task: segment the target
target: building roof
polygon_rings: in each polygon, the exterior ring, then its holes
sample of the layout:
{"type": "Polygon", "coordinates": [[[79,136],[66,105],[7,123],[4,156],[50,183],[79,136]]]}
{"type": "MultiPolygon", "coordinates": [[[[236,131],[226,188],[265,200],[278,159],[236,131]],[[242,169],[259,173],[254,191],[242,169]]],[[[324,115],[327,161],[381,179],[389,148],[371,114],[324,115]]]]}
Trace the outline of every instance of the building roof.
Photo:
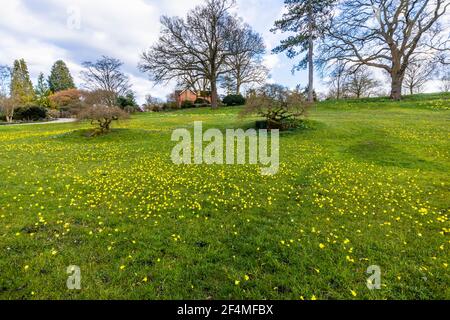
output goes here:
{"type": "Polygon", "coordinates": [[[176,96],[180,96],[182,94],[187,91],[189,91],[194,94],[197,95],[197,93],[190,89],[186,89],[182,90],[176,90],[175,93],[176,96]]]}

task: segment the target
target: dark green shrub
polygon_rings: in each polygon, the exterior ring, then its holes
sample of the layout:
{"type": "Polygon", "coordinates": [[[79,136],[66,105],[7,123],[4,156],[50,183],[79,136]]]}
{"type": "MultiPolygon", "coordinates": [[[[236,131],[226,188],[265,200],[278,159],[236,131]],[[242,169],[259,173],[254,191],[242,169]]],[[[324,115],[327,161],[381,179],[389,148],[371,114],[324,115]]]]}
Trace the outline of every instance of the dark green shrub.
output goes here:
{"type": "Polygon", "coordinates": [[[20,107],[14,111],[14,119],[20,121],[35,121],[42,120],[47,118],[47,109],[42,107],[36,106],[32,106],[28,107],[20,107]]]}
{"type": "Polygon", "coordinates": [[[296,129],[308,129],[309,127],[307,121],[300,119],[285,119],[281,121],[274,121],[268,120],[256,121],[255,129],[278,129],[283,131],[287,130],[296,129]]]}
{"type": "Polygon", "coordinates": [[[197,98],[195,102],[196,105],[200,105],[209,104],[209,101],[205,99],[201,98],[197,98]]]}
{"type": "Polygon", "coordinates": [[[124,110],[125,110],[126,107],[136,107],[132,110],[137,110],[138,106],[135,96],[133,92],[129,92],[124,96],[119,96],[117,99],[117,106],[124,110]]]}
{"type": "Polygon", "coordinates": [[[261,121],[256,121],[256,123],[255,127],[257,130],[266,129],[268,128],[267,121],[268,120],[263,120],[261,121]]]}
{"type": "Polygon", "coordinates": [[[183,101],[181,105],[181,108],[184,109],[191,108],[195,107],[194,103],[191,102],[193,101],[185,100],[187,101],[183,101]]]}
{"type": "Polygon", "coordinates": [[[240,95],[230,95],[226,96],[223,100],[223,103],[228,106],[236,106],[245,105],[246,101],[246,100],[243,96],[239,94],[240,95]]]}
{"type": "Polygon", "coordinates": [[[178,102],[167,102],[163,104],[163,110],[175,110],[179,109],[179,107],[177,103],[178,102]]]}

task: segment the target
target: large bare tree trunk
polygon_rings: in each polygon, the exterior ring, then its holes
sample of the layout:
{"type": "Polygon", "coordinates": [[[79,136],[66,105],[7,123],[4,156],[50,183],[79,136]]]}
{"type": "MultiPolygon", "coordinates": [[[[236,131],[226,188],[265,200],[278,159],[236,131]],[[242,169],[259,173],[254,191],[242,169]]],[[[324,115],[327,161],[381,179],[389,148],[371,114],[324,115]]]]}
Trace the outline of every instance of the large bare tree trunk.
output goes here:
{"type": "Polygon", "coordinates": [[[391,77],[392,77],[391,94],[390,98],[394,100],[401,100],[402,89],[403,81],[403,75],[396,74],[392,74],[391,77]]]}
{"type": "Polygon", "coordinates": [[[211,105],[212,109],[217,109],[218,107],[218,99],[217,84],[216,79],[211,79],[211,105]]]}
{"type": "Polygon", "coordinates": [[[314,102],[314,70],[313,61],[314,45],[312,33],[311,32],[309,39],[309,50],[308,57],[309,75],[308,96],[308,101],[310,102],[314,102]]]}
{"type": "Polygon", "coordinates": [[[15,110],[13,109],[9,109],[11,110],[7,110],[6,115],[5,115],[7,123],[12,123],[14,118],[14,112],[15,110]]]}
{"type": "Polygon", "coordinates": [[[448,44],[447,33],[441,35],[442,28],[438,26],[440,20],[445,18],[450,8],[450,2],[446,0],[400,0],[394,1],[376,0],[366,1],[338,1],[341,3],[336,11],[341,11],[334,19],[332,26],[327,31],[328,40],[322,46],[322,59],[330,63],[340,59],[359,66],[363,65],[384,70],[390,74],[392,79],[391,96],[393,100],[401,99],[402,88],[405,72],[414,58],[440,49],[445,50],[448,44]],[[376,22],[367,22],[370,17],[376,18],[376,22]]]}
{"type": "Polygon", "coordinates": [[[240,95],[240,93],[241,85],[239,81],[238,80],[236,87],[236,95],[240,95]]]}

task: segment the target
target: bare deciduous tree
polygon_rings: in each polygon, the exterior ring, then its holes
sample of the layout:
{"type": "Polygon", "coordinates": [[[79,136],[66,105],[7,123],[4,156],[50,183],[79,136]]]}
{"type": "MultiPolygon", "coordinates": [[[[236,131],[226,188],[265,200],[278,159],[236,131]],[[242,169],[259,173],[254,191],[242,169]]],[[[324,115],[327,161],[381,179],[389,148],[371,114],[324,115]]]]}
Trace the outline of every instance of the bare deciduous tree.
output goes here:
{"type": "Polygon", "coordinates": [[[348,70],[348,76],[346,84],[345,83],[346,90],[350,95],[357,98],[366,97],[370,97],[380,85],[379,81],[375,79],[366,66],[362,66],[354,70],[348,70]]]}
{"type": "Polygon", "coordinates": [[[268,129],[288,129],[295,125],[295,120],[299,118],[307,115],[307,111],[310,104],[304,100],[304,94],[296,90],[293,91],[288,89],[283,86],[275,84],[267,84],[259,88],[251,91],[247,99],[246,107],[240,113],[241,116],[257,115],[266,118],[268,129]]]}
{"type": "Polygon", "coordinates": [[[0,109],[5,115],[6,119],[9,123],[13,121],[14,112],[18,105],[16,100],[12,97],[7,97],[9,96],[11,80],[11,69],[7,66],[0,66],[0,109]]]}
{"type": "Polygon", "coordinates": [[[104,105],[108,106],[117,106],[115,102],[113,105],[110,105],[111,101],[116,101],[116,95],[114,92],[107,90],[98,89],[93,91],[88,91],[82,92],[82,96],[83,104],[86,106],[104,105]]]}
{"type": "Polygon", "coordinates": [[[97,136],[95,135],[105,134],[109,132],[113,121],[117,121],[121,119],[126,119],[130,117],[125,111],[116,106],[107,105],[111,99],[111,91],[107,90],[97,90],[90,92],[83,92],[83,107],[77,115],[78,120],[88,120],[97,128],[92,132],[91,136],[97,136]]]}
{"type": "Polygon", "coordinates": [[[162,31],[158,42],[147,51],[142,54],[142,59],[139,65],[140,70],[149,74],[151,80],[157,83],[166,83],[171,80],[182,78],[189,74],[195,79],[209,79],[212,95],[212,107],[216,109],[218,105],[217,82],[218,78],[229,71],[226,66],[226,59],[231,53],[231,46],[234,35],[235,18],[228,13],[234,4],[234,0],[207,0],[204,5],[198,6],[189,12],[186,18],[161,16],[162,31]]]}
{"type": "Polygon", "coordinates": [[[143,107],[144,111],[149,112],[158,112],[163,110],[163,100],[156,97],[154,97],[150,94],[147,94],[145,98],[145,102],[143,105],[143,107]]]}
{"type": "Polygon", "coordinates": [[[16,109],[17,109],[19,104],[17,100],[13,97],[0,96],[0,109],[4,114],[8,123],[12,123],[13,121],[14,113],[16,109]]]}
{"type": "MultiPolygon", "coordinates": [[[[391,99],[400,99],[406,69],[415,55],[432,50],[432,40],[436,41],[442,31],[439,27],[439,21],[446,13],[450,5],[450,0],[344,0],[341,3],[338,17],[334,20],[327,32],[328,36],[321,48],[323,61],[333,62],[338,59],[344,60],[359,65],[364,65],[385,70],[391,76],[391,99]]],[[[441,44],[433,43],[434,48],[441,44]]]]}
{"type": "Polygon", "coordinates": [[[99,90],[112,93],[110,101],[108,101],[108,106],[114,106],[116,103],[116,99],[118,96],[125,95],[130,89],[129,78],[121,71],[121,67],[123,64],[120,60],[104,56],[94,63],[92,62],[84,62],[83,65],[86,70],[81,72],[81,75],[85,82],[84,86],[91,91],[95,91],[99,90]]]}
{"type": "MultiPolygon", "coordinates": [[[[435,58],[436,62],[444,66],[450,65],[450,33],[448,32],[440,32],[442,33],[437,32],[431,37],[428,44],[427,43],[428,48],[437,53],[435,58]]],[[[447,27],[441,24],[437,27],[443,30],[448,30],[450,26],[450,19],[447,19],[447,27]]]]}
{"type": "Polygon", "coordinates": [[[104,105],[97,105],[93,106],[89,106],[82,110],[77,116],[79,120],[90,120],[91,124],[97,127],[92,133],[91,136],[97,136],[95,135],[105,134],[109,132],[113,121],[117,121],[121,119],[126,119],[130,116],[126,112],[121,109],[117,107],[112,107],[104,105]]]}
{"type": "Polygon", "coordinates": [[[208,79],[196,74],[192,72],[186,72],[185,74],[179,77],[177,83],[178,87],[180,87],[184,89],[190,89],[194,91],[195,92],[210,91],[210,82],[208,79]]]}
{"type": "Polygon", "coordinates": [[[254,32],[250,26],[245,23],[242,27],[239,23],[239,21],[234,21],[238,24],[234,28],[234,39],[231,45],[231,54],[227,56],[226,63],[229,68],[229,72],[226,77],[229,86],[231,85],[234,89],[234,94],[240,95],[242,86],[252,84],[263,84],[267,79],[269,71],[262,63],[262,57],[266,50],[264,42],[260,34],[254,32]]]}
{"type": "Polygon", "coordinates": [[[330,98],[334,98],[338,100],[346,96],[346,86],[348,75],[348,71],[345,63],[341,61],[338,61],[334,64],[333,64],[329,73],[327,84],[329,87],[329,94],[328,94],[330,98]]]}
{"type": "Polygon", "coordinates": [[[450,68],[447,69],[442,72],[441,81],[441,90],[444,92],[450,92],[450,68]]]}
{"type": "Polygon", "coordinates": [[[424,86],[431,78],[435,72],[435,63],[428,60],[416,60],[411,62],[410,63],[405,71],[404,84],[404,88],[406,92],[411,95],[423,92],[424,86]]]}

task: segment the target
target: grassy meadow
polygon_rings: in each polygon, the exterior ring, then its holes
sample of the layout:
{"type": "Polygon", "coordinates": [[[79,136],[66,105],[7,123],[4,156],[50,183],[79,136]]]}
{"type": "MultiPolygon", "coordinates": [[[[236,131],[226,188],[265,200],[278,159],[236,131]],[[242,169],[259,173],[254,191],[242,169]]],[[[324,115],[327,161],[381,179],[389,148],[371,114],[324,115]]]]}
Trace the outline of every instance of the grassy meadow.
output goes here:
{"type": "Polygon", "coordinates": [[[240,108],[196,109],[168,113],[140,114],[117,124],[109,135],[92,138],[85,137],[89,123],[52,124],[20,126],[0,126],[0,299],[417,299],[450,299],[450,138],[450,95],[424,95],[409,97],[400,102],[377,99],[321,102],[311,110],[307,127],[281,134],[280,169],[276,176],[261,176],[259,167],[254,165],[209,165],[175,166],[170,159],[172,130],[179,128],[193,128],[193,121],[203,121],[205,128],[249,128],[255,120],[238,118],[240,108]],[[68,290],[66,268],[71,265],[81,266],[82,290],[68,290]],[[368,290],[366,269],[372,265],[381,266],[382,286],[380,290],[368,290]]]}

